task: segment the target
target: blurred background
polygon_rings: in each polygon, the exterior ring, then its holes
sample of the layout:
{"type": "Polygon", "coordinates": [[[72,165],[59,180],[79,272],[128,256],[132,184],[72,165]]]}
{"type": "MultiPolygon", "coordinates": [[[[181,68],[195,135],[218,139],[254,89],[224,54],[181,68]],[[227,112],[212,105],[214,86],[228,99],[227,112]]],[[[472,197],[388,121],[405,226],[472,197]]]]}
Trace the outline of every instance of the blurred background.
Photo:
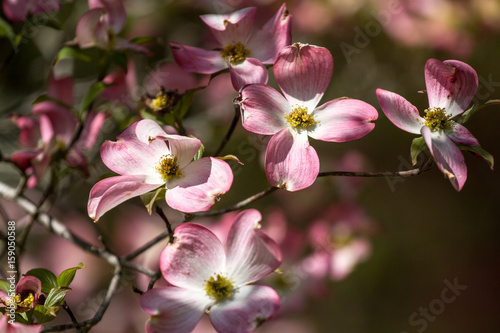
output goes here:
{"type": "MultiPolygon", "coordinates": [[[[464,151],[469,177],[462,191],[457,193],[436,167],[416,177],[356,179],[321,177],[310,188],[294,193],[276,192],[252,204],[263,213],[263,228],[282,218],[299,241],[292,247],[298,254],[285,265],[296,283],[283,287],[285,309],[279,317],[263,326],[260,331],[370,333],[497,332],[499,327],[500,231],[500,174],[478,158],[464,151]],[[335,224],[342,219],[352,221],[341,213],[346,205],[357,212],[351,237],[365,241],[362,254],[348,256],[353,266],[340,275],[323,275],[320,283],[308,262],[316,252],[312,226],[321,221],[335,224]]],[[[334,57],[334,70],[331,82],[320,104],[344,96],[360,99],[378,108],[379,116],[374,130],[361,140],[341,144],[311,141],[321,160],[321,171],[395,171],[411,169],[410,146],[413,135],[399,130],[382,113],[375,94],[378,87],[400,94],[422,111],[428,107],[427,96],[419,91],[425,90],[424,65],[429,58],[462,60],[472,66],[479,76],[479,87],[474,103],[500,98],[500,3],[496,0],[453,1],[439,0],[305,0],[285,1],[292,18],[292,41],[327,47],[334,57]]],[[[48,20],[60,23],[56,30],[52,24],[36,25],[14,51],[8,39],[0,38],[0,149],[7,156],[19,149],[19,130],[9,118],[10,114],[29,114],[34,100],[46,90],[47,78],[56,55],[63,44],[73,39],[78,18],[89,8],[86,1],[76,0],[65,4],[48,20]]],[[[137,87],[143,86],[145,77],[160,63],[174,61],[166,42],[172,41],[209,49],[213,37],[198,15],[213,13],[227,13],[249,6],[258,6],[256,27],[262,26],[283,3],[271,0],[169,1],[124,1],[128,15],[123,37],[153,36],[157,40],[149,46],[154,55],[149,58],[139,54],[131,54],[137,87]]],[[[91,242],[98,244],[97,233],[102,233],[109,246],[119,254],[127,254],[164,230],[163,222],[157,217],[148,215],[137,198],[111,211],[95,226],[86,215],[86,203],[90,188],[107,170],[100,161],[98,144],[90,154],[91,164],[90,177],[76,176],[64,182],[54,199],[53,214],[91,242]]],[[[35,226],[26,253],[21,259],[22,272],[34,267],[45,267],[58,272],[82,262],[88,267],[78,272],[68,303],[78,317],[91,316],[100,302],[112,271],[103,261],[84,254],[72,245],[35,226]]],[[[185,119],[185,127],[204,142],[208,155],[215,151],[234,115],[232,99],[237,96],[226,75],[219,75],[207,88],[195,94],[194,102],[185,119]]],[[[235,177],[233,187],[214,208],[226,207],[268,187],[263,168],[263,155],[268,139],[248,132],[239,124],[223,153],[237,155],[245,165],[232,164],[235,177]]],[[[96,332],[142,332],[146,316],[139,307],[139,296],[132,291],[132,285],[144,290],[148,281],[131,273],[124,280],[104,319],[92,330],[96,332]]],[[[479,110],[465,125],[493,157],[500,157],[500,106],[496,105],[479,110]]],[[[98,141],[113,140],[127,122],[138,117],[137,109],[103,102],[98,108],[111,114],[98,141]]],[[[95,79],[95,67],[91,64],[62,60],[55,68],[55,72],[73,76],[77,85],[75,100],[80,100],[90,82],[95,79]]],[[[137,259],[139,263],[154,268],[164,242],[137,259]]],[[[16,172],[2,163],[0,170],[2,182],[17,184],[16,172]]],[[[23,222],[23,214],[14,206],[2,200],[12,219],[23,222]]],[[[164,207],[173,225],[181,219],[179,214],[164,207]]],[[[213,224],[225,217],[194,222],[213,224]]],[[[270,84],[276,86],[270,69],[270,84]]],[[[27,27],[17,22],[16,30],[27,27]]],[[[203,326],[198,332],[212,332],[203,326]]]]}

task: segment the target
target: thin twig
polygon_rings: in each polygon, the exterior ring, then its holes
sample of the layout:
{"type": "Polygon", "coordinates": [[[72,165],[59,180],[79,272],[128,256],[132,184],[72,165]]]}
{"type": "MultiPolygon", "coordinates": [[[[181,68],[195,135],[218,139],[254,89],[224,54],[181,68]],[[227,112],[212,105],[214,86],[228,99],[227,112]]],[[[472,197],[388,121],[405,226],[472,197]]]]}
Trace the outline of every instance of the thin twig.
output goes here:
{"type": "Polygon", "coordinates": [[[156,207],[156,212],[162,219],[165,222],[169,236],[169,242],[172,243],[173,241],[173,237],[174,233],[171,225],[161,207],[157,206],[156,207]]]}
{"type": "Polygon", "coordinates": [[[152,239],[136,250],[128,255],[125,256],[124,259],[129,261],[135,258],[150,248],[171,235],[171,231],[167,230],[166,230],[152,239]]]}
{"type": "Polygon", "coordinates": [[[415,176],[420,174],[431,169],[432,163],[432,159],[430,158],[424,163],[420,167],[408,170],[392,172],[356,172],[340,171],[336,171],[320,172],[317,177],[334,176],[362,177],[402,177],[415,176]]]}
{"type": "Polygon", "coordinates": [[[222,151],[226,145],[233,133],[239,120],[241,111],[239,106],[236,101],[233,101],[235,112],[235,113],[230,126],[227,132],[213,156],[217,157],[222,151]]]}

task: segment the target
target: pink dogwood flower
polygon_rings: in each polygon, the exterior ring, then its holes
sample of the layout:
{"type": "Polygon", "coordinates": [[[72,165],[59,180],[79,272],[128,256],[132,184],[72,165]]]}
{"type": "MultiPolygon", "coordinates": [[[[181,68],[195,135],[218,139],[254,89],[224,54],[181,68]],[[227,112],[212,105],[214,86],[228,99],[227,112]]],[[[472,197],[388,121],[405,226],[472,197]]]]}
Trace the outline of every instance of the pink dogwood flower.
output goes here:
{"type": "Polygon", "coordinates": [[[291,18],[284,3],[274,16],[259,30],[250,36],[255,18],[256,8],[250,7],[228,14],[221,15],[213,14],[200,16],[204,23],[208,25],[218,42],[218,47],[214,50],[207,50],[174,42],[169,43],[176,61],[186,71],[204,74],[212,74],[226,68],[230,70],[233,87],[238,90],[246,84],[255,83],[267,83],[268,75],[264,64],[273,64],[280,50],[291,43],[291,18]]]}
{"type": "Polygon", "coordinates": [[[378,116],[376,109],[363,101],[346,98],[332,100],[318,107],[317,106],[327,87],[333,71],[333,59],[327,48],[298,43],[284,48],[277,57],[273,70],[276,80],[284,95],[267,85],[259,84],[245,86],[240,92],[239,103],[242,113],[243,127],[252,132],[264,135],[273,135],[267,147],[265,159],[265,169],[268,180],[272,185],[291,191],[296,191],[309,187],[315,180],[319,172],[319,158],[314,148],[309,145],[308,137],[329,142],[343,142],[358,139],[369,133],[375,127],[374,122],[378,116]]]}
{"type": "Polygon", "coordinates": [[[166,134],[157,123],[149,119],[144,119],[129,126],[118,137],[116,142],[106,141],[101,147],[101,156],[104,163],[113,171],[120,175],[100,180],[91,190],[88,205],[88,215],[97,221],[103,214],[123,202],[133,197],[138,196],[163,186],[167,189],[165,196],[167,204],[174,209],[187,213],[209,210],[218,199],[230,189],[233,179],[232,171],[227,163],[217,158],[207,157],[192,161],[201,146],[200,140],[183,136],[166,134]]]}
{"type": "Polygon", "coordinates": [[[9,323],[8,316],[9,315],[3,315],[0,319],[0,332],[7,333],[40,333],[43,326],[41,325],[25,325],[20,323],[14,322],[13,324],[9,323]]]}
{"type": "Polygon", "coordinates": [[[10,21],[15,22],[22,22],[26,20],[28,16],[30,16],[41,13],[50,12],[55,12],[59,10],[60,6],[60,0],[3,0],[2,5],[3,10],[5,15],[10,21]]]}
{"type": "Polygon", "coordinates": [[[455,60],[447,60],[443,62],[436,59],[429,59],[425,66],[425,78],[429,104],[429,108],[424,110],[425,115],[421,117],[417,108],[405,99],[399,95],[379,88],[376,92],[382,110],[392,123],[401,129],[410,133],[422,135],[439,169],[450,181],[456,190],[461,191],[467,177],[467,168],[465,164],[464,157],[460,150],[455,144],[470,146],[479,146],[477,139],[463,126],[452,120],[463,113],[475,95],[478,85],[478,78],[474,69],[465,63],[455,60]]]}
{"type": "Polygon", "coordinates": [[[0,303],[4,306],[9,308],[13,307],[16,313],[21,313],[26,312],[34,308],[38,304],[41,293],[41,282],[38,278],[31,276],[26,276],[21,278],[17,284],[15,290],[15,294],[13,297],[3,290],[0,290],[0,303]]]}
{"type": "Polygon", "coordinates": [[[176,228],[173,242],[166,247],[160,257],[160,266],[163,276],[172,286],[152,289],[142,295],[141,302],[142,309],[152,317],[146,324],[147,333],[172,332],[191,332],[202,317],[205,312],[209,311],[210,320],[217,332],[251,332],[276,313],[279,307],[279,296],[271,287],[252,284],[279,268],[282,258],[278,245],[264,233],[259,230],[261,215],[256,209],[249,209],[238,214],[230,230],[225,248],[217,237],[208,229],[200,224],[184,223],[176,228]]]}

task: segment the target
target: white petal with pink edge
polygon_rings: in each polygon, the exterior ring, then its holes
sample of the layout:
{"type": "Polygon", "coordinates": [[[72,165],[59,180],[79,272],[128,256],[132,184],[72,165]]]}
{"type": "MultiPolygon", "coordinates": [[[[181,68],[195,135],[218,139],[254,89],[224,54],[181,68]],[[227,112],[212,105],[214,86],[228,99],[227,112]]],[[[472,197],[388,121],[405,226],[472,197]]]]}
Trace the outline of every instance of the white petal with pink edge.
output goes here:
{"type": "Polygon", "coordinates": [[[217,332],[222,333],[234,333],[236,328],[238,333],[248,333],[252,332],[266,321],[277,313],[280,303],[278,294],[272,288],[265,286],[252,285],[239,288],[230,302],[224,302],[216,304],[210,309],[210,319],[217,332]]]}
{"type": "Polygon", "coordinates": [[[200,224],[192,223],[184,223],[176,227],[174,234],[174,242],[167,245],[160,255],[160,268],[165,279],[174,286],[184,288],[195,291],[203,291],[208,279],[215,274],[224,274],[226,257],[223,246],[219,239],[208,229],[200,224]]]}
{"type": "Polygon", "coordinates": [[[251,33],[255,18],[256,12],[256,7],[248,7],[229,14],[225,14],[221,15],[217,14],[213,14],[201,15],[200,17],[210,29],[220,43],[224,46],[229,43],[241,42],[245,43],[251,33]]]}
{"type": "Polygon", "coordinates": [[[478,141],[467,128],[455,122],[451,122],[451,129],[445,131],[446,135],[454,142],[460,144],[468,146],[480,146],[478,141]]]}
{"type": "Polygon", "coordinates": [[[265,167],[266,175],[271,185],[280,187],[289,191],[297,191],[308,187],[313,184],[319,172],[319,159],[315,150],[308,142],[307,132],[297,133],[295,130],[283,129],[272,137],[267,148],[265,158],[265,167]]]}
{"type": "Polygon", "coordinates": [[[378,113],[374,107],[362,101],[354,99],[338,99],[327,102],[313,111],[314,120],[317,122],[311,131],[308,131],[308,135],[314,139],[331,142],[343,142],[355,140],[360,138],[372,131],[375,126],[374,122],[378,117],[378,113]]]}
{"type": "Polygon", "coordinates": [[[401,96],[395,93],[378,88],[376,92],[378,100],[384,113],[391,122],[399,128],[405,131],[415,134],[419,134],[421,128],[426,121],[420,116],[417,108],[401,96]]]}

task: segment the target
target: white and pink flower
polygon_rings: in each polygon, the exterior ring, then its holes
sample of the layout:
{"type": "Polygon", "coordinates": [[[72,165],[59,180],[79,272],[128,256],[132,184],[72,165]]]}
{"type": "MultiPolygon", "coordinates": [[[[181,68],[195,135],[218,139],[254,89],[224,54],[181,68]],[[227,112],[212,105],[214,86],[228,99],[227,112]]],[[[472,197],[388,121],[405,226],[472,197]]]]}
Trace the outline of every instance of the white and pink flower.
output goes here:
{"type": "Polygon", "coordinates": [[[257,210],[249,209],[240,213],[235,219],[228,236],[225,248],[221,242],[210,230],[201,225],[193,223],[184,223],[176,228],[173,243],[169,244],[162,253],[160,259],[160,266],[163,276],[172,286],[151,289],[141,297],[142,309],[152,317],[146,324],[147,333],[172,332],[191,332],[207,310],[212,324],[217,332],[251,332],[276,313],[279,308],[279,296],[271,287],[252,284],[277,269],[281,262],[281,252],[277,244],[260,230],[261,215],[257,210]]]}
{"type": "Polygon", "coordinates": [[[208,25],[218,42],[216,50],[207,50],[174,42],[169,43],[176,61],[184,70],[204,74],[212,74],[229,67],[233,86],[237,91],[246,84],[257,83],[267,83],[268,75],[264,64],[272,64],[281,49],[291,43],[291,18],[284,3],[274,16],[260,29],[251,35],[256,13],[256,8],[252,7],[245,8],[229,14],[220,15],[216,14],[202,15],[201,19],[208,25]]]}
{"type": "Polygon", "coordinates": [[[113,171],[120,175],[100,180],[91,190],[88,205],[88,213],[91,218],[97,220],[106,212],[132,197],[139,196],[162,186],[166,188],[165,198],[168,205],[177,210],[187,213],[209,210],[216,201],[230,189],[233,179],[232,171],[227,163],[217,158],[207,157],[193,161],[194,157],[200,148],[201,143],[199,139],[175,135],[168,135],[155,121],[148,119],[144,119],[129,126],[118,137],[116,142],[106,141],[101,147],[101,156],[104,163],[113,171]]]}
{"type": "Polygon", "coordinates": [[[474,69],[467,64],[456,60],[447,60],[443,62],[436,59],[429,59],[425,66],[425,78],[429,104],[429,108],[425,109],[425,115],[421,117],[417,108],[405,99],[399,95],[379,88],[376,93],[382,110],[392,123],[401,129],[410,133],[422,135],[439,169],[450,181],[456,190],[461,191],[467,177],[467,169],[463,155],[456,144],[468,146],[479,146],[477,139],[463,126],[453,120],[465,111],[475,94],[478,86],[478,78],[474,69]]]}
{"type": "Polygon", "coordinates": [[[332,100],[318,107],[317,106],[329,83],[333,69],[333,58],[326,48],[296,43],[283,49],[278,56],[274,65],[274,74],[284,96],[273,88],[263,84],[248,85],[240,91],[239,104],[242,111],[243,127],[252,132],[264,135],[273,135],[266,150],[265,167],[267,178],[272,185],[291,191],[301,190],[313,184],[319,172],[319,158],[314,148],[309,145],[308,137],[329,142],[343,142],[358,139],[369,133],[375,127],[374,122],[378,116],[376,109],[363,101],[346,98],[332,100]]]}

